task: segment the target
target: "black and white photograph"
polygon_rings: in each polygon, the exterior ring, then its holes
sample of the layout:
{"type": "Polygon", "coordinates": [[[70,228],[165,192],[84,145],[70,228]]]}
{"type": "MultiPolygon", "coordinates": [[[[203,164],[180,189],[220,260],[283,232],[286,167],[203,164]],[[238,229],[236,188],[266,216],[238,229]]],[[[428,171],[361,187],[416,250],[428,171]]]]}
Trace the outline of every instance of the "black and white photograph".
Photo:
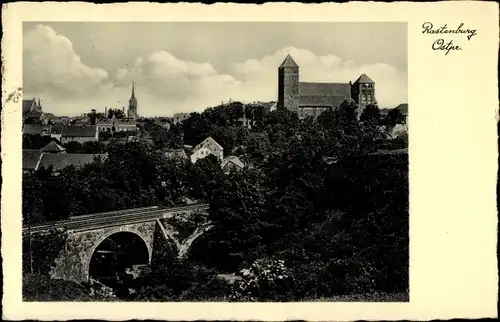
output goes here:
{"type": "Polygon", "coordinates": [[[409,203],[407,22],[67,22],[29,21],[22,24],[22,236],[22,301],[247,302],[409,302],[409,203]]]}

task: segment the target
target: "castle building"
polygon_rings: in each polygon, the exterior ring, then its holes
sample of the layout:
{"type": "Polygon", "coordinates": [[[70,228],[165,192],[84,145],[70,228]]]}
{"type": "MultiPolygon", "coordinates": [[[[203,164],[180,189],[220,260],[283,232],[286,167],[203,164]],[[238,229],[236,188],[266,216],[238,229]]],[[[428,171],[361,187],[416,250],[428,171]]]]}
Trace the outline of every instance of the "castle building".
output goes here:
{"type": "Polygon", "coordinates": [[[376,104],[375,93],[375,82],[369,78],[366,74],[362,74],[354,83],[322,83],[300,82],[299,77],[299,67],[290,55],[288,54],[283,62],[278,69],[278,107],[284,108],[297,113],[300,118],[310,116],[317,117],[327,109],[337,107],[345,100],[352,99],[361,108],[371,104],[376,104]]]}
{"type": "Polygon", "coordinates": [[[137,100],[135,96],[135,83],[133,83],[131,97],[129,100],[129,104],[127,116],[128,118],[135,119],[138,117],[137,108],[137,100]]]}

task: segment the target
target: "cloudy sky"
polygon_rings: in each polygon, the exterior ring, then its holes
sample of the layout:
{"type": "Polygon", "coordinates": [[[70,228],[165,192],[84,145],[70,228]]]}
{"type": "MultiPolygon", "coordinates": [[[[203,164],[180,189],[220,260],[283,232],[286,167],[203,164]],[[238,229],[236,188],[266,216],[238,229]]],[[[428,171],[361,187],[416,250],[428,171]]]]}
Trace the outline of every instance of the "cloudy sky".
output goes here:
{"type": "Polygon", "coordinates": [[[166,116],[185,111],[199,111],[232,99],[244,102],[277,100],[277,67],[289,52],[300,66],[300,81],[335,82],[354,81],[364,72],[376,82],[376,97],[381,107],[391,107],[407,102],[407,28],[405,23],[380,23],[228,22],[157,22],[153,23],[93,22],[30,22],[23,25],[23,85],[25,98],[40,97],[45,110],[59,115],[78,115],[92,109],[117,108],[126,107],[130,96],[132,81],[135,81],[139,115],[145,116],[159,115],[166,116]]]}

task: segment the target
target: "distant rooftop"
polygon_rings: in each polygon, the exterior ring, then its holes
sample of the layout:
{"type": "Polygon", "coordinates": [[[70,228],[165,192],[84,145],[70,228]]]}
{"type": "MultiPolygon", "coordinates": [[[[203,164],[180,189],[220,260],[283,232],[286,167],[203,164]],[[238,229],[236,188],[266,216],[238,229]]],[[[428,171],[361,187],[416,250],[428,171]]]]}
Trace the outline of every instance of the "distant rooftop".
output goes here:
{"type": "Polygon", "coordinates": [[[44,152],[57,153],[65,151],[65,148],[55,142],[56,141],[51,141],[40,151],[44,152]]]}

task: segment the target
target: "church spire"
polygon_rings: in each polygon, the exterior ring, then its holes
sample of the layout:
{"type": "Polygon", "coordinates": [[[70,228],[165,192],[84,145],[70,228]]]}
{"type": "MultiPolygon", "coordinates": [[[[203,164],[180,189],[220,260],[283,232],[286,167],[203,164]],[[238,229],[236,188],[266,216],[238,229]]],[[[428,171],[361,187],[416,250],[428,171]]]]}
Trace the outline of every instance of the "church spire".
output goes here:
{"type": "Polygon", "coordinates": [[[137,116],[137,99],[135,96],[135,81],[133,81],[132,90],[131,96],[129,100],[128,113],[128,117],[131,118],[135,119],[137,116]]]}

